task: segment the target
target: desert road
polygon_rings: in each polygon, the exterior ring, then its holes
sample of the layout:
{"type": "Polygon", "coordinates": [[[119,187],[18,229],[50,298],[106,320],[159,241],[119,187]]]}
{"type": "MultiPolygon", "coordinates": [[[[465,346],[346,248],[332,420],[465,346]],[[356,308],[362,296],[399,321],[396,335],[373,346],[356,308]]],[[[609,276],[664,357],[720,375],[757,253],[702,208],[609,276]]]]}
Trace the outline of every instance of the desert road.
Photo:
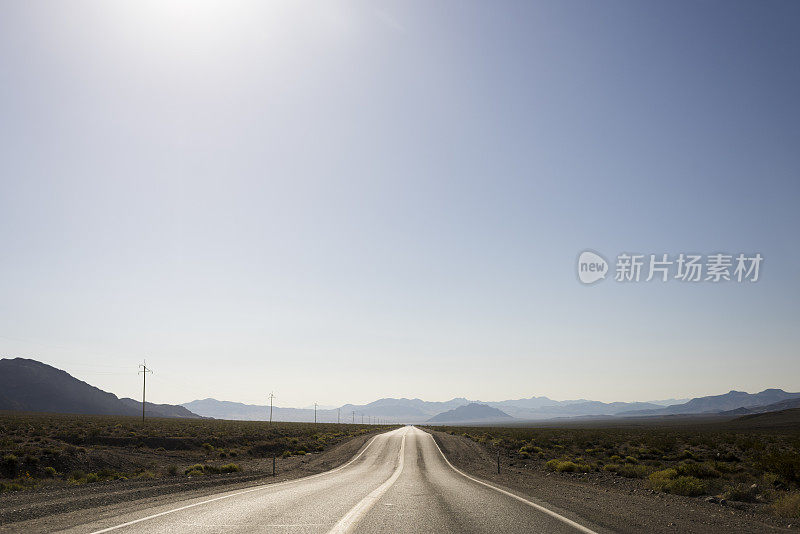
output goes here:
{"type": "Polygon", "coordinates": [[[103,519],[73,528],[66,532],[96,533],[108,532],[123,533],[301,532],[316,533],[343,532],[382,533],[424,532],[447,533],[494,532],[525,533],[593,533],[591,529],[535,503],[470,477],[456,470],[444,457],[431,435],[414,427],[404,427],[374,437],[348,462],[333,470],[300,479],[227,492],[103,519]]]}

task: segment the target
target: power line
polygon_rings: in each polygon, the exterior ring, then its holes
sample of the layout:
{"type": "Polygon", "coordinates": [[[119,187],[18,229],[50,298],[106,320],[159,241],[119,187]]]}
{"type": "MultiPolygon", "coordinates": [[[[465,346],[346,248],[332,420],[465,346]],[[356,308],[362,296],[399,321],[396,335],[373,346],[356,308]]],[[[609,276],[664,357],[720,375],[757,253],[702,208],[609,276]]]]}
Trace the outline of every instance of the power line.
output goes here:
{"type": "Polygon", "coordinates": [[[269,423],[271,426],[272,421],[273,407],[273,402],[274,396],[273,392],[270,392],[269,396],[270,404],[270,408],[269,423]]]}
{"type": "Polygon", "coordinates": [[[143,380],[143,385],[142,408],[142,420],[144,423],[145,417],[145,407],[146,403],[145,399],[146,387],[146,377],[147,373],[153,373],[152,369],[148,369],[146,365],[146,361],[143,361],[143,363],[138,365],[141,369],[137,373],[142,374],[143,380]]]}

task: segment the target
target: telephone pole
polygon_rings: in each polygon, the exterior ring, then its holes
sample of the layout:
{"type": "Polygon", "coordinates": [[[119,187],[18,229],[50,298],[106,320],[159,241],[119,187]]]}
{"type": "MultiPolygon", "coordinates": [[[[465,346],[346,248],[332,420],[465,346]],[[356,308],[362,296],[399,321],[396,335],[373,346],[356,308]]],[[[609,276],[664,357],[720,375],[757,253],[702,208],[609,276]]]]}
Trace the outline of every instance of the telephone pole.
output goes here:
{"type": "Polygon", "coordinates": [[[142,410],[142,420],[144,423],[145,417],[145,407],[146,377],[147,373],[152,373],[153,371],[146,367],[146,361],[143,361],[143,363],[139,365],[140,369],[137,373],[142,374],[143,378],[143,387],[142,410]]]}
{"type": "Polygon", "coordinates": [[[270,392],[269,396],[270,404],[270,408],[269,423],[271,426],[272,421],[273,407],[273,402],[274,396],[273,392],[270,392]]]}
{"type": "Polygon", "coordinates": [[[356,412],[352,411],[352,423],[355,424],[355,413],[356,412]]]}
{"type": "Polygon", "coordinates": [[[318,405],[316,401],[314,404],[314,422],[316,425],[317,421],[317,409],[318,405]]]}
{"type": "Polygon", "coordinates": [[[340,416],[341,408],[338,408],[337,413],[337,424],[340,424],[340,416]]]}

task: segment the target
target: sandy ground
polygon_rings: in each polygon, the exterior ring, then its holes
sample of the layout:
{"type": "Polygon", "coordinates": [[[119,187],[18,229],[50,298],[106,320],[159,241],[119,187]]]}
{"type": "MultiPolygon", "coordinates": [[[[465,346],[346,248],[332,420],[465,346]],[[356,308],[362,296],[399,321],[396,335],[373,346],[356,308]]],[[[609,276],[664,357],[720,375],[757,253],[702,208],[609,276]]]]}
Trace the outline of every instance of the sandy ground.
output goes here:
{"type": "Polygon", "coordinates": [[[91,508],[91,516],[98,518],[116,515],[123,511],[130,512],[160,504],[251,486],[294,479],[329,470],[348,461],[373,434],[355,437],[340,443],[321,453],[277,460],[277,476],[272,477],[272,460],[258,461],[259,467],[248,461],[246,472],[240,473],[211,475],[190,478],[185,476],[144,480],[121,480],[66,487],[54,487],[4,494],[0,495],[0,532],[44,532],[85,523],[87,510],[91,508]]]}
{"type": "Polygon", "coordinates": [[[527,497],[569,517],[577,516],[615,532],[658,533],[733,533],[798,532],[798,521],[776,519],[752,508],[739,509],[729,505],[707,502],[701,498],[689,498],[648,490],[645,481],[620,477],[607,473],[592,476],[579,474],[542,472],[501,458],[501,474],[497,475],[497,453],[467,438],[433,431],[434,436],[441,449],[453,465],[467,473],[527,497]]]}

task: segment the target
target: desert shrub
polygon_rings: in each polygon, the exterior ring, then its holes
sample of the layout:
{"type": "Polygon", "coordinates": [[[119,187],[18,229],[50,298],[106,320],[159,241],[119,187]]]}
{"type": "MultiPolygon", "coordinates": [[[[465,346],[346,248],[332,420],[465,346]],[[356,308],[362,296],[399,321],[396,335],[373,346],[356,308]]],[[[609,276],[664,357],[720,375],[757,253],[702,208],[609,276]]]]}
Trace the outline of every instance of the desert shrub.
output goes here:
{"type": "Polygon", "coordinates": [[[634,464],[638,463],[638,459],[632,456],[626,456],[624,460],[628,463],[634,464]]]}
{"type": "Polygon", "coordinates": [[[234,463],[230,463],[225,465],[224,465],[219,469],[223,473],[228,473],[239,472],[243,469],[240,466],[234,463]]]}
{"type": "Polygon", "coordinates": [[[781,517],[794,518],[800,518],[800,493],[796,492],[781,495],[773,504],[773,513],[781,517]]]}
{"type": "Polygon", "coordinates": [[[547,461],[546,466],[548,469],[560,472],[586,472],[591,471],[591,466],[587,464],[568,460],[554,460],[547,461]]]}
{"type": "Polygon", "coordinates": [[[644,465],[630,464],[624,464],[619,466],[616,472],[619,475],[628,478],[643,478],[647,477],[650,471],[650,468],[644,465]]]}
{"type": "Polygon", "coordinates": [[[724,497],[729,500],[744,502],[755,502],[757,499],[757,486],[754,484],[749,485],[747,484],[739,483],[726,486],[723,492],[724,497]]]}
{"type": "Polygon", "coordinates": [[[18,482],[12,482],[8,483],[2,482],[0,485],[0,493],[8,491],[20,491],[26,489],[26,486],[18,482]]]}
{"type": "Polygon", "coordinates": [[[17,474],[19,466],[19,459],[13,454],[7,454],[3,456],[3,458],[0,467],[2,467],[2,473],[4,477],[10,478],[14,478],[17,474]]]}
{"type": "Polygon", "coordinates": [[[104,468],[97,472],[98,477],[102,480],[115,480],[123,478],[122,474],[108,468],[104,468]]]}
{"type": "Polygon", "coordinates": [[[696,496],[704,494],[706,491],[706,486],[700,479],[690,476],[680,476],[669,484],[668,489],[669,493],[686,496],[696,496]]]}
{"type": "Polygon", "coordinates": [[[88,483],[92,483],[97,482],[101,479],[100,478],[97,473],[90,473],[86,475],[86,482],[88,483]]]}
{"type": "Polygon", "coordinates": [[[176,465],[172,464],[167,467],[167,473],[171,476],[176,476],[178,472],[178,468],[176,465]]]}
{"type": "Polygon", "coordinates": [[[556,470],[560,472],[577,472],[579,469],[579,465],[571,461],[565,461],[557,463],[556,470]]]}
{"type": "Polygon", "coordinates": [[[759,462],[759,466],[765,471],[777,474],[787,482],[791,482],[800,483],[800,453],[792,451],[784,451],[767,454],[763,456],[759,462]]]}
{"type": "Polygon", "coordinates": [[[86,477],[86,473],[82,470],[74,470],[68,475],[68,480],[78,483],[85,482],[86,477]]]}
{"type": "Polygon", "coordinates": [[[541,452],[543,452],[541,448],[530,443],[521,447],[519,450],[520,454],[524,452],[529,454],[533,453],[537,454],[541,452]]]}
{"type": "Polygon", "coordinates": [[[620,468],[619,464],[614,463],[610,463],[603,466],[603,470],[605,471],[612,472],[616,472],[620,468]]]}
{"type": "Polygon", "coordinates": [[[651,488],[660,491],[668,491],[669,486],[678,475],[676,470],[671,468],[657,471],[649,475],[649,484],[651,488]]]}
{"type": "Polygon", "coordinates": [[[721,473],[714,468],[713,465],[708,463],[684,462],[677,466],[676,469],[679,475],[685,476],[689,476],[697,478],[715,478],[721,476],[721,473]]]}
{"type": "Polygon", "coordinates": [[[184,474],[188,476],[197,476],[205,474],[205,467],[201,464],[195,464],[185,470],[184,474]]]}
{"type": "Polygon", "coordinates": [[[57,473],[56,469],[50,466],[46,467],[45,466],[44,473],[45,477],[48,478],[53,478],[55,477],[57,473]]]}

